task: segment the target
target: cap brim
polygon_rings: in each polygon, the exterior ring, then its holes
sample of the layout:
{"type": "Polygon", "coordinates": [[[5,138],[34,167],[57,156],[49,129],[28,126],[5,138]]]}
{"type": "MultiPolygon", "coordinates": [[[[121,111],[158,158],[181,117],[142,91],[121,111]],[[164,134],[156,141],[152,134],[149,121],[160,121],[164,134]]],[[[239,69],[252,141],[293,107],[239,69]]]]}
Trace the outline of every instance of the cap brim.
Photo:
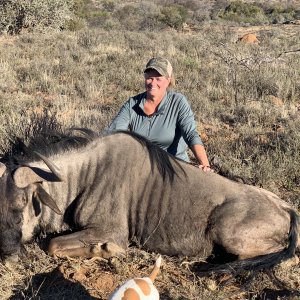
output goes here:
{"type": "Polygon", "coordinates": [[[152,67],[148,67],[144,69],[144,73],[145,73],[149,70],[155,70],[161,75],[167,78],[169,78],[169,75],[165,73],[162,69],[156,66],[150,66],[152,67]]]}

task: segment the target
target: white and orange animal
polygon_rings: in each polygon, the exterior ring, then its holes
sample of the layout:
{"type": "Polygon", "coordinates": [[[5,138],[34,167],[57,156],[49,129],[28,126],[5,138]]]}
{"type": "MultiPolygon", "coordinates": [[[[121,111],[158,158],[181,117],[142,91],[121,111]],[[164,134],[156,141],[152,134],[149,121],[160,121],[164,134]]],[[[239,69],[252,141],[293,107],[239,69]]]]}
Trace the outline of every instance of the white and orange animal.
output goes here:
{"type": "Polygon", "coordinates": [[[159,271],[161,263],[161,256],[159,256],[156,261],[153,269],[149,277],[137,278],[131,279],[127,281],[118,288],[110,295],[109,300],[159,300],[159,293],[153,283],[159,271]]]}

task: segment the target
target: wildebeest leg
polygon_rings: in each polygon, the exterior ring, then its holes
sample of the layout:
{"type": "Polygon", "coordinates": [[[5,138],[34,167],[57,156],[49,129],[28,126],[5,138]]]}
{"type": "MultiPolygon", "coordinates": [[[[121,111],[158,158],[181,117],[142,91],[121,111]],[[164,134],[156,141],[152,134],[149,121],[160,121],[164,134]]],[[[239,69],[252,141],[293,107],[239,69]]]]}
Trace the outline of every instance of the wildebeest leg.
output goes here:
{"type": "Polygon", "coordinates": [[[48,254],[59,257],[80,257],[85,258],[98,257],[109,258],[113,256],[117,256],[125,254],[125,249],[115,243],[110,239],[106,239],[102,237],[98,239],[94,232],[88,229],[78,232],[54,238],[51,240],[48,249],[48,254]]]}
{"type": "Polygon", "coordinates": [[[232,200],[224,203],[215,209],[211,216],[210,225],[208,232],[214,243],[222,246],[227,252],[238,256],[239,259],[245,259],[276,252],[281,250],[285,247],[283,243],[288,237],[290,224],[290,220],[288,212],[268,203],[263,206],[264,203],[259,203],[251,206],[246,203],[232,200]]]}

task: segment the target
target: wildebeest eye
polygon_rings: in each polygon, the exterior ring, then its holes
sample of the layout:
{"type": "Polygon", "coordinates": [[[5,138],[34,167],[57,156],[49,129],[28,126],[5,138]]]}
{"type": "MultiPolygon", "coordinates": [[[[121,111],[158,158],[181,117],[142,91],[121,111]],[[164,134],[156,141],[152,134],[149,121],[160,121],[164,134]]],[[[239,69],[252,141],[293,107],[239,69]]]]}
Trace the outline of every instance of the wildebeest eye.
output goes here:
{"type": "Polygon", "coordinates": [[[22,221],[22,214],[20,210],[15,209],[15,210],[12,211],[13,215],[13,219],[15,224],[19,225],[22,221]]]}
{"type": "Polygon", "coordinates": [[[22,221],[22,220],[21,216],[18,216],[15,221],[18,226],[22,221]]]}

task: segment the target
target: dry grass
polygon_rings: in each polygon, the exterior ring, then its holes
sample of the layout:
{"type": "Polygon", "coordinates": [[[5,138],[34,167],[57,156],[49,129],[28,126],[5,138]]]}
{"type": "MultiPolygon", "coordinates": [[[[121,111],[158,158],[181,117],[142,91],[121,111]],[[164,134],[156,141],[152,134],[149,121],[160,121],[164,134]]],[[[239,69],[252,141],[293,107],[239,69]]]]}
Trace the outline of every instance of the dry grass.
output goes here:
{"type": "MultiPolygon", "coordinates": [[[[87,260],[71,259],[54,259],[46,255],[36,243],[26,246],[27,256],[21,263],[15,266],[4,266],[0,264],[0,271],[2,279],[0,283],[0,293],[1,299],[9,299],[13,300],[22,299],[107,299],[109,294],[120,284],[130,278],[148,275],[151,270],[156,254],[134,248],[130,248],[125,258],[114,258],[108,261],[104,259],[91,259],[87,260]]],[[[181,300],[228,299],[236,300],[243,299],[286,299],[285,296],[295,300],[289,290],[280,289],[273,284],[269,277],[262,273],[258,274],[255,279],[246,286],[245,280],[242,276],[236,280],[230,281],[229,277],[215,278],[202,278],[192,271],[193,263],[199,261],[199,257],[195,259],[184,257],[179,258],[164,256],[161,271],[155,282],[162,300],[181,299],[181,300]],[[227,284],[224,283],[229,280],[227,284]]],[[[276,276],[292,289],[300,289],[300,277],[299,266],[282,267],[278,266],[275,271],[276,276]]]]}
{"type": "MultiPolygon", "coordinates": [[[[232,178],[262,186],[277,193],[296,207],[300,207],[299,171],[300,159],[300,120],[299,116],[300,102],[300,52],[287,52],[300,48],[299,39],[300,25],[246,28],[222,27],[204,24],[199,32],[179,33],[173,30],[161,32],[135,32],[92,30],[84,30],[74,33],[66,32],[38,35],[29,33],[14,37],[1,37],[0,44],[0,149],[3,154],[9,147],[9,138],[13,134],[26,138],[39,129],[33,126],[35,119],[52,118],[54,125],[63,127],[74,126],[88,127],[100,131],[109,123],[123,102],[130,96],[143,90],[142,69],[147,60],[154,55],[165,55],[172,61],[176,73],[177,85],[176,89],[187,95],[195,112],[198,125],[214,166],[220,173],[232,178]],[[259,35],[260,45],[251,45],[235,43],[243,32],[254,32],[259,35]]],[[[7,299],[105,299],[115,286],[129,277],[147,274],[155,259],[155,255],[131,247],[125,259],[108,261],[70,260],[55,260],[45,254],[37,244],[27,245],[28,255],[20,264],[11,267],[0,265],[0,299],[7,299]]],[[[242,289],[243,277],[221,289],[219,280],[198,277],[191,269],[193,258],[180,258],[164,257],[164,263],[156,284],[163,299],[278,299],[286,299],[288,292],[276,288],[265,274],[259,274],[246,290],[242,289]]],[[[276,274],[292,288],[299,289],[299,266],[276,269],[276,274]]]]}

